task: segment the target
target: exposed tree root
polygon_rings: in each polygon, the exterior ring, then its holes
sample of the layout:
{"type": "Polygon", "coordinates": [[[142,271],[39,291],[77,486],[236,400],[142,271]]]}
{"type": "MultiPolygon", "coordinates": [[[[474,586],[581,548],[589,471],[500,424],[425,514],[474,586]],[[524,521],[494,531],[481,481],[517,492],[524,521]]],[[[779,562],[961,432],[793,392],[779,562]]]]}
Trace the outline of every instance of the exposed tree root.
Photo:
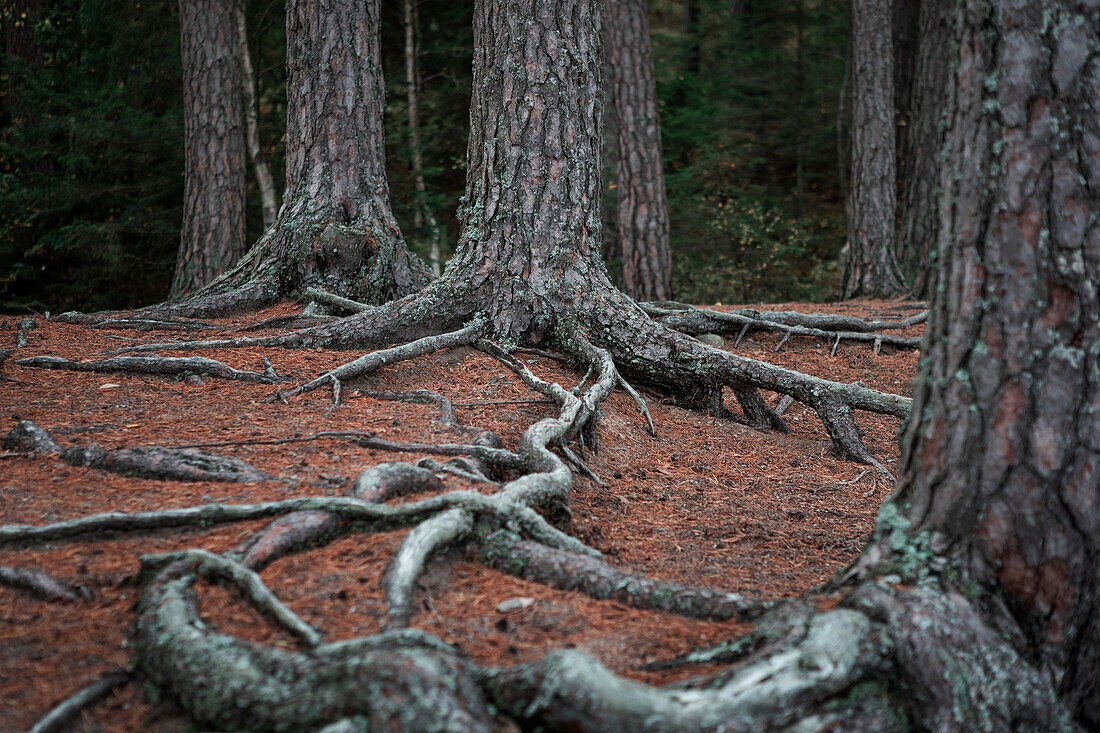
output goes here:
{"type": "Polygon", "coordinates": [[[62,447],[55,442],[47,431],[29,420],[22,420],[8,433],[3,442],[3,448],[28,453],[57,453],[63,451],[62,447]]]}
{"type": "Polygon", "coordinates": [[[87,466],[120,474],[131,474],[150,478],[183,481],[211,481],[248,482],[280,480],[276,477],[261,471],[242,460],[208,453],[192,449],[177,449],[149,446],[111,450],[107,450],[95,445],[85,446],[75,446],[62,452],[60,458],[73,465],[87,466]]]}
{"type": "Polygon", "coordinates": [[[700,313],[706,317],[715,317],[719,320],[730,319],[740,325],[748,321],[752,325],[759,324],[762,329],[773,325],[792,326],[835,332],[871,333],[923,324],[928,318],[927,308],[908,318],[883,321],[868,320],[841,314],[813,313],[808,314],[794,311],[762,311],[746,308],[725,312],[712,310],[674,301],[656,301],[638,304],[650,315],[661,317],[674,313],[700,313]]]}
{"type": "Polygon", "coordinates": [[[340,382],[359,377],[385,365],[418,357],[442,349],[473,343],[485,328],[485,323],[479,320],[457,331],[433,336],[427,336],[412,342],[391,348],[369,353],[328,372],[309,382],[288,391],[280,391],[280,396],[285,398],[304,393],[333,382],[340,382]]]}
{"type": "Polygon", "coordinates": [[[111,316],[99,314],[87,314],[79,312],[66,312],[53,317],[57,322],[101,328],[147,330],[165,331],[169,330],[192,331],[206,331],[218,329],[220,327],[205,320],[167,317],[161,319],[138,316],[129,316],[122,314],[111,316]]]}
{"type": "Polygon", "coordinates": [[[74,720],[80,713],[129,681],[130,673],[123,670],[115,670],[106,674],[77,692],[51,710],[30,729],[27,733],[55,733],[72,729],[74,720]]]}
{"type": "Polygon", "coordinates": [[[36,323],[34,319],[29,317],[24,317],[20,322],[19,328],[17,334],[16,349],[25,348],[29,339],[29,332],[36,327],[36,323]]]}
{"type": "Polygon", "coordinates": [[[260,373],[238,370],[218,361],[203,357],[116,357],[92,362],[77,362],[54,356],[36,356],[18,360],[14,363],[20,366],[50,369],[59,369],[71,371],[111,373],[116,372],[177,376],[196,374],[227,379],[271,384],[280,381],[270,373],[260,373]]]}
{"type": "Polygon", "coordinates": [[[313,730],[351,717],[362,730],[481,731],[490,729],[490,719],[468,664],[457,653],[425,635],[407,631],[373,637],[365,643],[330,645],[302,653],[243,642],[207,629],[199,617],[191,585],[194,576],[177,564],[159,575],[141,596],[133,645],[144,677],[177,699],[197,722],[223,730],[313,730]]]}
{"type": "Polygon", "coordinates": [[[77,592],[67,585],[52,578],[40,570],[29,568],[16,568],[0,566],[0,584],[16,589],[25,591],[42,600],[55,600],[74,601],[79,598],[77,592]]]}
{"type": "Polygon", "coordinates": [[[655,580],[625,572],[600,559],[550,548],[524,540],[509,532],[501,530],[492,533],[479,542],[471,543],[471,551],[475,556],[501,571],[563,590],[579,590],[594,598],[615,600],[636,608],[660,610],[690,617],[723,620],[732,618],[750,620],[762,614],[771,604],[751,602],[739,595],[655,580]]]}
{"type": "Polygon", "coordinates": [[[181,569],[195,572],[208,579],[227,582],[234,586],[248,603],[264,617],[275,622],[285,630],[309,646],[317,646],[321,640],[321,635],[279,601],[264,584],[256,572],[230,559],[199,549],[191,549],[159,555],[146,555],[141,558],[143,573],[154,573],[168,565],[179,565],[181,569]]]}

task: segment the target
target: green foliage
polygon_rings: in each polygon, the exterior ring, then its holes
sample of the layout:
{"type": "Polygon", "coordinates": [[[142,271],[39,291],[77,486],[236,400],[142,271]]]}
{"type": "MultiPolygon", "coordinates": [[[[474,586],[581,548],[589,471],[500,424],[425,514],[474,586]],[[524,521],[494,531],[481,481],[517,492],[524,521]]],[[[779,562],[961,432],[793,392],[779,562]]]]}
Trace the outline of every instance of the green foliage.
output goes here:
{"type": "MultiPolygon", "coordinates": [[[[839,0],[698,0],[698,22],[684,29],[682,0],[650,0],[672,235],[675,297],[694,302],[742,302],[827,299],[836,291],[835,256],[844,240],[843,209],[837,179],[836,108],[847,44],[847,6],[839,0]]],[[[182,206],[183,140],[177,4],[168,0],[57,0],[34,24],[42,60],[27,64],[9,55],[2,59],[0,94],[7,93],[0,123],[0,310],[122,308],[158,301],[166,295],[175,259],[182,206]]],[[[472,1],[419,0],[422,139],[428,204],[445,231],[446,247],[453,247],[459,235],[457,208],[464,191],[472,45],[472,1]]],[[[384,67],[387,86],[387,161],[394,212],[413,250],[426,255],[430,231],[416,226],[418,202],[409,160],[402,2],[382,2],[384,67]]],[[[285,136],[285,4],[277,0],[247,0],[251,55],[258,79],[261,142],[278,186],[283,182],[285,136]]],[[[254,242],[262,232],[259,198],[249,170],[248,239],[254,242]]],[[[605,191],[605,242],[614,243],[615,191],[610,176],[605,191]]],[[[620,272],[611,246],[605,249],[611,274],[620,272]]]]}
{"type": "Polygon", "coordinates": [[[34,24],[42,61],[29,64],[8,56],[2,68],[14,94],[24,103],[25,117],[11,117],[0,133],[0,306],[4,310],[84,308],[131,306],[164,296],[177,249],[182,193],[182,136],[178,34],[174,3],[156,2],[153,9],[139,3],[75,2],[58,2],[34,24]]]}
{"type": "Polygon", "coordinates": [[[651,7],[667,191],[671,216],[675,298],[689,302],[740,302],[829,299],[839,287],[835,259],[845,237],[844,212],[837,179],[836,103],[843,75],[847,37],[846,4],[830,0],[754,0],[739,5],[725,0],[699,0],[699,22],[693,33],[685,25],[680,1],[656,0],[651,7]]]}

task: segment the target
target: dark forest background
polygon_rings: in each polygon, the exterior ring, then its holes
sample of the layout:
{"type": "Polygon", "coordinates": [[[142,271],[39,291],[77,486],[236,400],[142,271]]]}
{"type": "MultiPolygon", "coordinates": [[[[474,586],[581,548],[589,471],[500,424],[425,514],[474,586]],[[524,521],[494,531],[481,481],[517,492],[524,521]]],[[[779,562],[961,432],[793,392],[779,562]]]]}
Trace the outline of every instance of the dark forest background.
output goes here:
{"type": "MultiPolygon", "coordinates": [[[[649,2],[671,223],[674,297],[691,303],[822,300],[836,296],[839,280],[836,259],[845,239],[844,182],[849,155],[844,121],[847,110],[848,3],[837,0],[692,0],[655,0],[649,2]]],[[[6,55],[0,66],[0,311],[130,308],[166,298],[178,247],[183,194],[183,130],[178,5],[168,1],[59,0],[43,4],[32,30],[42,53],[30,62],[6,55]]],[[[464,186],[471,56],[471,1],[423,0],[419,4],[422,129],[429,201],[453,248],[459,232],[455,212],[464,186]]],[[[412,249],[425,255],[429,232],[414,228],[415,190],[409,160],[401,4],[384,4],[383,48],[387,89],[387,161],[394,212],[412,249]]],[[[250,0],[247,5],[251,52],[258,79],[263,147],[278,186],[282,187],[285,86],[284,5],[276,0],[250,0]]],[[[606,173],[605,255],[613,277],[617,276],[613,165],[606,173]]],[[[259,193],[249,180],[248,241],[263,233],[259,193]]],[[[7,31],[25,21],[6,10],[2,21],[7,31]]]]}

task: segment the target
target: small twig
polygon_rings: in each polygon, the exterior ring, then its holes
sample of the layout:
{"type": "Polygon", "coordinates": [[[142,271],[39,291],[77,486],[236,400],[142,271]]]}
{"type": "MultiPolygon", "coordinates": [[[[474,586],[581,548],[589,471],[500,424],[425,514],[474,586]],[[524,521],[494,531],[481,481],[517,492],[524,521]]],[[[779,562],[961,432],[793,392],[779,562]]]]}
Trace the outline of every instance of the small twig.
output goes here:
{"type": "Polygon", "coordinates": [[[836,352],[841,340],[841,336],[837,335],[836,339],[834,342],[830,352],[830,356],[835,356],[836,352]]]}
{"type": "Polygon", "coordinates": [[[596,483],[599,487],[607,487],[607,484],[600,479],[583,461],[580,457],[575,454],[567,445],[563,444],[558,446],[567,459],[585,475],[596,483]]]}
{"type": "Polygon", "coordinates": [[[733,348],[737,348],[741,341],[748,331],[751,324],[745,323],[741,331],[735,341],[733,348]]]}
{"type": "Polygon", "coordinates": [[[856,483],[860,480],[866,475],[872,471],[868,469],[862,471],[856,478],[850,481],[846,481],[838,482],[839,485],[851,485],[856,483]]]}
{"type": "Polygon", "coordinates": [[[791,337],[791,331],[787,331],[784,336],[776,347],[774,352],[778,353],[791,337]]]}
{"type": "Polygon", "coordinates": [[[655,427],[647,406],[644,399],[620,374],[618,378],[619,385],[631,396],[640,412],[646,420],[648,431],[651,436],[656,436],[655,427]]]}
{"type": "Polygon", "coordinates": [[[28,733],[53,733],[57,731],[69,730],[72,722],[84,709],[94,704],[111,692],[130,681],[130,674],[123,670],[116,670],[106,674],[80,690],[52,709],[30,729],[28,733]]]}
{"type": "Polygon", "coordinates": [[[782,416],[794,401],[794,398],[790,395],[784,394],[773,410],[774,414],[777,416],[782,416]]]}

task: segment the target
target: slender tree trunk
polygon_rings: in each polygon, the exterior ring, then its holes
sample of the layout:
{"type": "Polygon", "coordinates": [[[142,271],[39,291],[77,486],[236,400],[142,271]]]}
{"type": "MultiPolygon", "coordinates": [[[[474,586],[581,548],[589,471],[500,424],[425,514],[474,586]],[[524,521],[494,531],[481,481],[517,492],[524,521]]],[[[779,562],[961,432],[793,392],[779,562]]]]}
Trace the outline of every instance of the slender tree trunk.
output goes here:
{"type": "Polygon", "coordinates": [[[242,84],[235,0],[180,0],[182,62],[184,79],[185,186],[181,242],[171,291],[174,296],[190,293],[205,285],[236,262],[244,248],[245,230],[245,159],[243,135],[242,84]]]}
{"type": "Polygon", "coordinates": [[[418,199],[416,210],[417,217],[416,226],[420,226],[421,216],[425,219],[431,233],[429,264],[434,275],[438,277],[441,272],[441,250],[442,230],[426,198],[427,194],[423,171],[423,153],[421,140],[419,107],[420,103],[420,76],[417,62],[418,56],[418,23],[417,0],[404,0],[405,60],[411,161],[415,188],[418,199]]]}
{"type": "Polygon", "coordinates": [[[682,0],[682,33],[687,42],[687,52],[685,68],[688,73],[698,74],[701,68],[701,9],[699,4],[700,0],[682,0]]]}
{"type": "MultiPolygon", "coordinates": [[[[903,186],[906,179],[908,140],[911,126],[913,87],[917,58],[921,40],[919,20],[922,6],[928,3],[919,0],[894,0],[891,23],[894,55],[894,98],[898,175],[899,183],[903,186]]],[[[945,54],[949,49],[943,48],[945,54]]]]}
{"type": "Polygon", "coordinates": [[[668,211],[663,174],[660,133],[654,74],[654,62],[645,0],[608,0],[606,33],[610,78],[607,83],[618,143],[617,167],[618,225],[622,254],[624,290],[637,300],[659,300],[671,297],[671,260],[668,211]]]}
{"type": "Polygon", "coordinates": [[[244,98],[244,106],[248,152],[261,196],[264,226],[265,230],[271,227],[275,220],[279,207],[278,198],[271,173],[263,154],[259,134],[259,114],[255,73],[252,64],[247,32],[247,20],[243,0],[238,0],[236,7],[236,17],[244,98]]]}
{"type": "Polygon", "coordinates": [[[950,66],[954,3],[947,0],[924,0],[921,5],[919,24],[919,43],[909,106],[911,112],[904,156],[906,172],[897,258],[904,272],[913,297],[928,297],[930,274],[934,268],[930,260],[939,222],[938,202],[945,129],[944,113],[951,70],[950,66]]]}
{"type": "Polygon", "coordinates": [[[849,221],[849,251],[843,286],[843,297],[890,297],[904,291],[894,252],[896,203],[896,157],[893,106],[893,61],[889,0],[852,0],[853,75],[852,160],[851,202],[849,221]]]}
{"type": "Polygon", "coordinates": [[[796,0],[796,68],[795,91],[795,129],[796,193],[795,208],[797,215],[801,216],[805,200],[805,180],[804,176],[805,146],[803,131],[803,109],[805,93],[804,52],[805,9],[803,0],[796,0]]]}

